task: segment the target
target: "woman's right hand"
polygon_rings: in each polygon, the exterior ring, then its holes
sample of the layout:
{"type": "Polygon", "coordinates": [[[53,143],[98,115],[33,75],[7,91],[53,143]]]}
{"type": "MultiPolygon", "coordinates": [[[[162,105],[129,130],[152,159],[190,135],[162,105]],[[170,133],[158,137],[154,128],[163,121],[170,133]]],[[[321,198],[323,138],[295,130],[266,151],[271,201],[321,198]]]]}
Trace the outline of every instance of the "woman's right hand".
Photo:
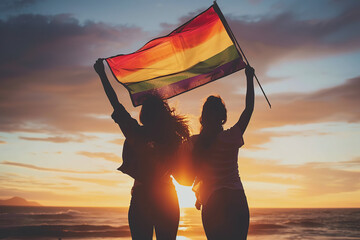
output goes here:
{"type": "Polygon", "coordinates": [[[100,74],[105,72],[104,67],[103,60],[104,59],[100,58],[95,62],[94,67],[95,71],[99,74],[100,74]]]}

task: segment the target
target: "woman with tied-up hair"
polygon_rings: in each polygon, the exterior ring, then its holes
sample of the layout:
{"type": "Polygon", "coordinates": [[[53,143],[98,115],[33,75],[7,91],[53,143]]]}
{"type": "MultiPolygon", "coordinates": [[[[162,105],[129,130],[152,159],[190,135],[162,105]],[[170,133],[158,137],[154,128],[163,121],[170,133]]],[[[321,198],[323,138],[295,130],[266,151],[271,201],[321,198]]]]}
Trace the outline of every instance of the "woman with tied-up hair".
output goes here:
{"type": "Polygon", "coordinates": [[[239,176],[238,165],[238,152],[240,147],[244,144],[243,139],[243,135],[249,123],[254,107],[254,87],[253,83],[254,71],[253,67],[247,66],[245,71],[247,80],[246,106],[239,119],[236,124],[229,129],[224,130],[223,125],[227,120],[227,111],[223,100],[218,96],[209,96],[203,106],[202,113],[200,118],[201,128],[200,134],[192,137],[194,145],[193,154],[196,176],[196,181],[193,188],[197,197],[196,207],[200,209],[202,205],[202,219],[205,232],[208,239],[213,240],[218,240],[222,239],[231,240],[246,239],[249,225],[249,211],[246,196],[239,176]]]}
{"type": "MultiPolygon", "coordinates": [[[[178,182],[185,184],[177,176],[178,162],[176,156],[179,146],[189,138],[189,131],[187,123],[184,117],[175,114],[168,104],[158,96],[151,95],[147,97],[143,103],[140,114],[140,119],[141,125],[127,112],[122,104],[120,104],[104,70],[103,59],[98,59],[94,65],[94,67],[100,78],[105,91],[114,109],[112,117],[119,126],[126,139],[124,144],[123,153],[123,163],[119,170],[129,175],[135,179],[132,189],[132,196],[128,214],[129,223],[132,239],[137,239],[141,240],[152,239],[154,228],[157,239],[170,240],[175,240],[177,233],[179,221],[179,207],[177,195],[170,175],[174,176],[178,182]]],[[[192,181],[186,183],[191,185],[192,181]]]]}

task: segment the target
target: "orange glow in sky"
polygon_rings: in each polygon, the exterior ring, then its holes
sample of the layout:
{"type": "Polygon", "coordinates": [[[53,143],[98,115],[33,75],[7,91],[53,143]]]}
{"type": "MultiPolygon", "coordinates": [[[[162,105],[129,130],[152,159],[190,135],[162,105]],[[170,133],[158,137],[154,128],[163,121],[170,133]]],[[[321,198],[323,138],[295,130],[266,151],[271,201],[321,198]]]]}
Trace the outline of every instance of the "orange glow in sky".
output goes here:
{"type": "MultiPolygon", "coordinates": [[[[105,94],[99,78],[92,67],[96,59],[134,52],[150,40],[169,33],[199,11],[207,9],[212,1],[163,1],[157,5],[150,1],[133,1],[111,1],[110,5],[99,1],[78,1],[76,5],[69,1],[3,1],[6,5],[0,3],[0,23],[3,49],[0,56],[0,200],[17,196],[48,206],[90,206],[129,207],[134,179],[116,170],[122,163],[122,153],[125,136],[111,118],[113,110],[105,94]],[[24,8],[6,10],[7,2],[24,8]]],[[[219,4],[234,34],[245,53],[272,105],[270,110],[257,84],[255,82],[255,109],[243,139],[245,143],[239,151],[238,160],[239,172],[250,207],[338,207],[360,207],[360,67],[360,18],[358,12],[360,1],[306,1],[254,1],[223,0],[219,4]]],[[[188,117],[193,135],[200,133],[199,118],[204,100],[211,94],[220,95],[226,104],[228,116],[224,129],[232,127],[238,120],[245,105],[246,81],[244,71],[240,71],[172,98],[168,102],[178,113],[188,117]]],[[[128,93],[105,66],[108,77],[120,101],[135,120],[139,118],[140,107],[133,107],[128,93]]],[[[191,187],[182,186],[174,181],[181,207],[194,207],[195,197],[191,187]]]]}

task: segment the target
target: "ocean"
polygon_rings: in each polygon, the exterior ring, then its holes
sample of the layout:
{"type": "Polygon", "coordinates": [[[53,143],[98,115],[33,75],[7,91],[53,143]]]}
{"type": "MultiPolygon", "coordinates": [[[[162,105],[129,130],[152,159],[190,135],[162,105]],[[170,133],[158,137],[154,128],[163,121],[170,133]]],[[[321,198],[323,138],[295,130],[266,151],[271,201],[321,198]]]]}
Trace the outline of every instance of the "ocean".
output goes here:
{"type": "MultiPolygon", "coordinates": [[[[129,228],[127,222],[127,208],[98,208],[76,207],[10,207],[0,206],[0,239],[53,239],[57,240],[74,239],[89,239],[94,240],[99,239],[114,240],[112,239],[126,240],[131,239],[129,228]]],[[[288,239],[349,240],[360,239],[360,209],[325,209],[263,209],[257,208],[250,209],[251,219],[248,240],[283,240],[288,239]]],[[[202,226],[200,212],[193,208],[183,208],[181,211],[180,223],[177,240],[186,240],[190,239],[195,240],[206,239],[202,226]]]]}

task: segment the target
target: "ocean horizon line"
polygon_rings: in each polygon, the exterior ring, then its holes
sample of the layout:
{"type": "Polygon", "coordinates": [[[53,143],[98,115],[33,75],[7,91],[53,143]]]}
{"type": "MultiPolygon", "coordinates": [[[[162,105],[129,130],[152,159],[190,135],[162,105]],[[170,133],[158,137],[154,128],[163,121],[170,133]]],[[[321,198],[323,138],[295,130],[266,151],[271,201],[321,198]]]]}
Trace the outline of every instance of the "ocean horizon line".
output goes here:
{"type": "MultiPolygon", "coordinates": [[[[70,205],[46,205],[36,206],[16,205],[0,205],[0,207],[20,207],[39,208],[48,208],[46,207],[52,208],[50,207],[57,208],[72,208],[70,207],[77,208],[127,208],[130,206],[98,206],[70,205]]],[[[360,209],[360,205],[359,207],[249,207],[249,209],[360,209]]],[[[180,209],[195,209],[195,205],[194,207],[180,207],[180,209]]]]}

